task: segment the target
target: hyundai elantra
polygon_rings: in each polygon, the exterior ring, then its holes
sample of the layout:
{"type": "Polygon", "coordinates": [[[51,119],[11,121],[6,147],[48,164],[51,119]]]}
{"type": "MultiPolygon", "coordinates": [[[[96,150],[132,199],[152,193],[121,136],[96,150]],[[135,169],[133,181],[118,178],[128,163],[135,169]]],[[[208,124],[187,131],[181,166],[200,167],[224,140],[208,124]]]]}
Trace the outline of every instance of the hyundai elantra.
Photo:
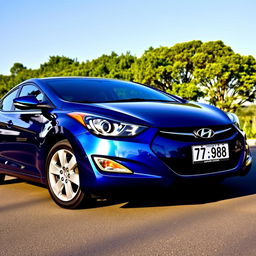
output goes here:
{"type": "Polygon", "coordinates": [[[239,121],[236,115],[224,112],[213,106],[202,103],[192,102],[147,86],[131,82],[108,79],[75,77],[57,78],[31,79],[16,86],[1,100],[0,113],[0,182],[4,182],[5,174],[46,184],[53,199],[58,205],[67,208],[76,208],[87,198],[92,194],[114,188],[142,189],[148,187],[169,187],[176,181],[182,180],[215,179],[238,175],[245,175],[250,169],[252,160],[244,132],[239,128],[239,121]]]}

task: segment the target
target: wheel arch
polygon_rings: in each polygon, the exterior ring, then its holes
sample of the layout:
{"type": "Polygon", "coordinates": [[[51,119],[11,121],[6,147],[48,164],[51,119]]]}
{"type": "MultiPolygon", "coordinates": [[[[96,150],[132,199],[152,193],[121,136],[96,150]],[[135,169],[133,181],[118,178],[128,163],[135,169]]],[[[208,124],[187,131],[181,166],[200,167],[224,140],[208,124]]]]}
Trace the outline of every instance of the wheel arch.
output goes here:
{"type": "MultiPolygon", "coordinates": [[[[79,152],[83,151],[80,144],[75,135],[71,133],[68,129],[67,129],[63,127],[59,126],[57,127],[53,127],[47,134],[41,146],[40,155],[39,157],[38,155],[38,169],[40,170],[41,174],[41,178],[43,183],[46,184],[46,161],[49,153],[51,149],[54,145],[60,141],[65,140],[67,140],[70,144],[74,150],[75,152],[79,152]]],[[[75,154],[77,158],[77,154],[75,153],[75,154]]]]}
{"type": "Polygon", "coordinates": [[[84,148],[83,148],[82,144],[79,139],[79,134],[75,134],[71,132],[66,128],[62,126],[57,126],[59,127],[54,127],[49,131],[45,137],[44,141],[42,144],[41,152],[38,163],[39,165],[39,170],[41,170],[41,179],[42,183],[47,184],[46,169],[46,163],[47,157],[52,147],[58,142],[62,140],[67,140],[70,144],[73,150],[76,157],[80,173],[80,177],[81,189],[85,188],[89,190],[90,188],[95,186],[96,179],[95,174],[92,169],[91,165],[84,148]]]}

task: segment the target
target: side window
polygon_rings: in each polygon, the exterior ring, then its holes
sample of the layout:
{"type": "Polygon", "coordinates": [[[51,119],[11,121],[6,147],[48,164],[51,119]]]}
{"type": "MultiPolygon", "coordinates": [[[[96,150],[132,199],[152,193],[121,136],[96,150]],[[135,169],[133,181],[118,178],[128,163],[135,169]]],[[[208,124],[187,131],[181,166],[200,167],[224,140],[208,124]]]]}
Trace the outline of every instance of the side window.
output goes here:
{"type": "Polygon", "coordinates": [[[12,111],[13,104],[13,100],[17,97],[18,89],[15,90],[9,94],[2,100],[1,109],[4,111],[12,111]]]}
{"type": "Polygon", "coordinates": [[[40,102],[44,101],[44,96],[43,94],[36,86],[32,85],[24,85],[22,88],[19,96],[21,97],[22,96],[29,96],[33,95],[36,96],[37,100],[40,102]]]}

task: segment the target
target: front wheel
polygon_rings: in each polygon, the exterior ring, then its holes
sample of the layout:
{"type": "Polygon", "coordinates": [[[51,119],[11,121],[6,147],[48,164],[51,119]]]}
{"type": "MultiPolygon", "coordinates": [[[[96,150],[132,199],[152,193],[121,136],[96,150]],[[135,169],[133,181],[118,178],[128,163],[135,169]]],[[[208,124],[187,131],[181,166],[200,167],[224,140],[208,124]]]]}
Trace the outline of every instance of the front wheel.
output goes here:
{"type": "Polygon", "coordinates": [[[0,174],[0,184],[2,184],[4,182],[5,178],[5,174],[0,174]]]}
{"type": "Polygon", "coordinates": [[[56,203],[60,206],[64,208],[77,208],[81,205],[85,198],[85,193],[81,190],[80,183],[80,178],[79,171],[75,155],[72,148],[70,144],[67,140],[63,140],[54,145],[48,155],[46,165],[46,169],[48,188],[51,196],[56,203]]]}

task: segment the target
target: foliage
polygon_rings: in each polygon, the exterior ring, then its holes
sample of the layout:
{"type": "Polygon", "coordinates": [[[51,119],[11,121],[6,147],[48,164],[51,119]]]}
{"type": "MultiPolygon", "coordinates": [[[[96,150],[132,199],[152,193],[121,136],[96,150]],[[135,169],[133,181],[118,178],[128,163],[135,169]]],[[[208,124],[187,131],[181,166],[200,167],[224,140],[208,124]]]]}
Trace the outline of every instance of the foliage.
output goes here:
{"type": "Polygon", "coordinates": [[[256,105],[251,105],[249,106],[238,108],[236,114],[238,115],[240,122],[241,127],[244,131],[246,134],[248,138],[256,138],[256,105]]]}
{"type": "Polygon", "coordinates": [[[210,41],[204,43],[198,40],[188,42],[180,43],[170,47],[149,48],[139,59],[128,52],[124,54],[119,55],[114,52],[108,55],[105,54],[93,60],[82,62],[63,56],[50,56],[48,61],[40,65],[38,69],[29,69],[20,63],[15,63],[10,70],[11,75],[0,75],[0,96],[2,96],[14,86],[23,81],[30,78],[35,77],[72,76],[82,76],[114,78],[144,83],[191,100],[195,100],[202,99],[226,111],[236,111],[238,107],[247,102],[254,102],[256,94],[256,61],[254,57],[250,56],[241,56],[240,54],[234,53],[232,49],[221,41],[210,41]]]}
{"type": "Polygon", "coordinates": [[[199,53],[195,55],[194,59],[195,69],[194,73],[196,82],[199,86],[210,103],[226,111],[235,111],[240,106],[246,102],[250,102],[254,101],[256,92],[255,83],[256,85],[256,60],[251,56],[242,56],[233,52],[230,47],[225,46],[222,41],[204,43],[201,48],[199,53]]]}
{"type": "Polygon", "coordinates": [[[172,47],[160,47],[155,49],[151,48],[142,55],[136,62],[132,69],[134,73],[134,80],[140,82],[149,84],[171,93],[190,99],[195,100],[202,98],[212,104],[226,111],[235,111],[238,107],[246,102],[250,102],[254,101],[256,93],[256,60],[251,56],[243,56],[234,53],[232,49],[224,44],[222,41],[212,41],[204,43],[200,41],[189,42],[177,44],[172,47]]]}
{"type": "Polygon", "coordinates": [[[10,69],[11,74],[14,75],[18,75],[18,73],[26,69],[26,68],[23,64],[19,63],[14,63],[13,67],[10,69]]]}
{"type": "Polygon", "coordinates": [[[199,41],[192,41],[189,42],[177,44],[170,48],[166,47],[160,47],[155,49],[151,48],[143,54],[141,58],[139,58],[133,66],[132,70],[134,74],[134,80],[140,82],[148,84],[154,86],[170,93],[176,94],[182,97],[190,99],[195,100],[200,96],[202,96],[198,86],[194,82],[193,71],[194,73],[193,57],[202,43],[199,41]]]}

